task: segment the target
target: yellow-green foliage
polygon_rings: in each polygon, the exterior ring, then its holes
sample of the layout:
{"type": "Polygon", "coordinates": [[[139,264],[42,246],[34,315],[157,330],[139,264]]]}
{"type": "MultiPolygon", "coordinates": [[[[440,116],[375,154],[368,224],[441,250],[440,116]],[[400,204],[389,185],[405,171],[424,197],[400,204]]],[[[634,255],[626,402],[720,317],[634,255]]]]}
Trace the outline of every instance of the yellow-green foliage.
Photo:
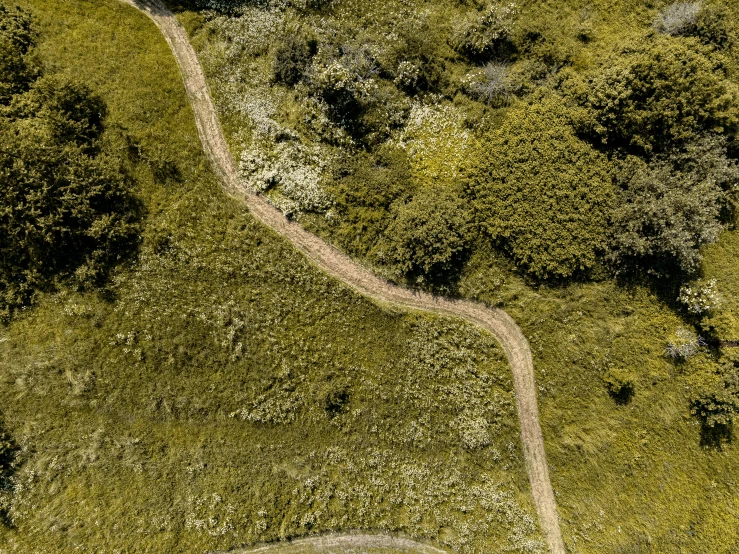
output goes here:
{"type": "Polygon", "coordinates": [[[482,140],[469,167],[466,186],[472,198],[479,224],[488,237],[508,250],[515,261],[533,275],[540,278],[561,278],[588,271],[596,265],[599,254],[606,248],[608,215],[614,199],[607,158],[575,136],[566,108],[556,96],[549,96],[530,105],[523,104],[512,109],[501,127],[482,140]]]}
{"type": "Polygon", "coordinates": [[[414,178],[421,185],[439,185],[452,186],[458,179],[460,169],[466,158],[471,144],[471,136],[464,126],[464,114],[453,105],[431,106],[416,105],[412,108],[408,122],[398,141],[405,146],[414,171],[414,178]]]}

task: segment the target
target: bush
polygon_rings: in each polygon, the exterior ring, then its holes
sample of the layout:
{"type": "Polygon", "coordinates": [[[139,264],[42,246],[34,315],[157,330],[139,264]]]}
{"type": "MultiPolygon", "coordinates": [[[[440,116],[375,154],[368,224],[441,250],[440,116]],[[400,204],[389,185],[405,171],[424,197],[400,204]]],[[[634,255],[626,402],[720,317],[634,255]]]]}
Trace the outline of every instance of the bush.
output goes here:
{"type": "Polygon", "coordinates": [[[702,445],[720,447],[722,441],[731,439],[731,431],[735,417],[739,414],[739,371],[736,361],[730,358],[719,366],[713,364],[700,367],[691,376],[690,380],[691,402],[690,406],[691,414],[699,420],[702,426],[702,445]]]}
{"type": "Polygon", "coordinates": [[[85,148],[91,148],[103,132],[103,121],[106,116],[107,109],[103,99],[96,95],[85,85],[57,76],[44,76],[37,80],[27,93],[14,97],[8,113],[11,118],[32,120],[44,124],[56,144],[69,143],[85,148]]]}
{"type": "Polygon", "coordinates": [[[685,309],[688,313],[701,316],[713,313],[717,308],[720,302],[720,298],[716,289],[716,280],[712,279],[707,282],[698,279],[694,284],[690,285],[686,284],[681,287],[677,300],[685,309]]]}
{"type": "Polygon", "coordinates": [[[389,208],[394,202],[404,199],[412,192],[410,163],[404,150],[385,146],[372,153],[362,153],[348,160],[340,167],[338,176],[328,188],[335,201],[335,209],[339,226],[335,232],[336,240],[342,248],[360,256],[367,255],[386,227],[389,216],[389,208]]]}
{"type": "Polygon", "coordinates": [[[565,81],[564,90],[577,99],[584,108],[583,117],[578,123],[579,130],[597,143],[610,148],[622,148],[639,155],[651,155],[699,138],[708,132],[730,136],[735,135],[739,121],[739,112],[737,105],[739,94],[737,86],[726,79],[721,60],[711,56],[711,52],[694,39],[677,39],[665,36],[658,36],[635,43],[611,58],[597,71],[584,78],[576,77],[565,81]]]}
{"type": "Polygon", "coordinates": [[[653,25],[658,32],[673,36],[694,36],[700,38],[705,43],[721,48],[726,48],[731,42],[733,38],[733,30],[730,26],[731,15],[726,7],[720,4],[711,4],[707,5],[701,1],[696,2],[676,2],[668,6],[658,14],[653,25]]]}
{"type": "Polygon", "coordinates": [[[695,2],[674,2],[661,11],[655,19],[653,25],[659,32],[674,36],[683,36],[694,35],[697,30],[697,25],[698,17],[703,7],[703,1],[695,2]]]}
{"type": "Polygon", "coordinates": [[[684,328],[678,328],[669,340],[664,353],[670,358],[677,361],[684,361],[691,357],[695,356],[699,351],[701,346],[704,345],[702,338],[692,331],[684,328]]]}
{"type": "Polygon", "coordinates": [[[54,79],[42,79],[28,92],[11,103],[11,117],[0,121],[0,211],[0,316],[7,319],[15,308],[31,302],[36,291],[51,287],[57,280],[72,277],[82,286],[101,284],[111,265],[130,249],[137,240],[139,205],[132,193],[130,180],[122,170],[118,160],[96,152],[94,141],[102,130],[101,114],[105,111],[101,101],[84,88],[54,79]]]}
{"type": "Polygon", "coordinates": [[[274,80],[278,82],[293,86],[302,80],[308,66],[317,52],[318,44],[315,39],[309,39],[305,37],[299,32],[292,32],[285,37],[276,50],[273,72],[274,80]]]}
{"type": "Polygon", "coordinates": [[[466,186],[476,212],[477,221],[486,236],[506,249],[521,268],[537,278],[565,278],[584,273],[596,266],[599,256],[606,250],[608,219],[612,208],[613,192],[607,159],[573,134],[567,110],[559,98],[548,97],[532,105],[524,105],[512,109],[501,127],[485,139],[467,171],[466,186]]]}
{"type": "Polygon", "coordinates": [[[622,369],[610,369],[604,377],[604,380],[609,394],[617,404],[627,404],[633,396],[635,387],[634,382],[635,380],[633,375],[630,371],[622,369]]]}
{"type": "Polygon", "coordinates": [[[31,49],[35,45],[36,33],[33,28],[30,15],[18,7],[14,10],[0,4],[0,105],[7,104],[13,96],[26,90],[30,84],[38,75],[38,70],[30,54],[31,49]]]}
{"type": "Polygon", "coordinates": [[[470,222],[464,202],[453,192],[446,189],[427,188],[418,193],[410,202],[396,206],[393,220],[387,228],[377,245],[374,253],[378,262],[389,266],[395,273],[408,279],[434,283],[448,279],[459,267],[470,246],[470,222]]]}
{"type": "Polygon", "coordinates": [[[610,258],[618,267],[627,264],[645,265],[654,274],[669,274],[675,269],[690,274],[699,268],[701,260],[700,247],[716,241],[723,226],[720,221],[722,203],[739,181],[739,167],[726,157],[723,140],[714,137],[708,137],[665,155],[656,157],[650,164],[632,157],[621,168],[619,175],[621,186],[620,197],[613,214],[612,236],[610,258]]]}
{"type": "Polygon", "coordinates": [[[493,58],[506,58],[512,53],[512,39],[517,11],[514,4],[510,3],[506,5],[494,4],[489,5],[482,13],[476,12],[469,12],[456,22],[450,41],[451,46],[458,52],[475,60],[487,60],[493,58]]]}
{"type": "Polygon", "coordinates": [[[448,83],[445,73],[447,67],[439,53],[440,40],[436,31],[424,17],[419,21],[413,20],[400,24],[396,31],[399,37],[393,48],[387,50],[383,66],[387,65],[387,70],[395,85],[410,95],[424,92],[434,92],[442,90],[448,83]]]}
{"type": "Polygon", "coordinates": [[[9,524],[8,512],[10,507],[11,495],[13,491],[13,478],[18,462],[19,447],[13,438],[6,430],[3,420],[0,417],[0,523],[9,524]]]}
{"type": "Polygon", "coordinates": [[[512,81],[510,75],[510,69],[508,65],[499,63],[491,63],[486,65],[483,69],[467,76],[463,83],[465,90],[473,97],[493,107],[504,107],[508,105],[519,88],[512,81]]]}

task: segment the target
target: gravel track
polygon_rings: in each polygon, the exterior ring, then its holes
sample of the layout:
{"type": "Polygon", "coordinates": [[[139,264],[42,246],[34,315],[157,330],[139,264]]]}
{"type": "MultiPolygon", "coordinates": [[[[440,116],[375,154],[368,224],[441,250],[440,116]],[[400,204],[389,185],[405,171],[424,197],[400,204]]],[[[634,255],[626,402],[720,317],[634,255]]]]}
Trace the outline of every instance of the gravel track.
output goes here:
{"type": "Polygon", "coordinates": [[[180,68],[186,90],[192,106],[202,145],[225,189],[231,194],[245,201],[254,217],[288,240],[319,268],[348,285],[362,294],[382,303],[458,317],[476,324],[491,333],[498,341],[506,354],[512,373],[524,455],[533,498],[540,526],[552,554],[564,554],[565,550],[558,519],[556,503],[550,480],[539,416],[532,358],[527,340],[514,320],[505,311],[469,301],[450,299],[395,286],[378,277],[343,253],[291,221],[259,195],[248,190],[240,180],[237,167],[223,135],[215,108],[208,89],[204,73],[186,32],[169,9],[158,0],[120,0],[141,10],[154,21],[166,39],[180,68]]]}

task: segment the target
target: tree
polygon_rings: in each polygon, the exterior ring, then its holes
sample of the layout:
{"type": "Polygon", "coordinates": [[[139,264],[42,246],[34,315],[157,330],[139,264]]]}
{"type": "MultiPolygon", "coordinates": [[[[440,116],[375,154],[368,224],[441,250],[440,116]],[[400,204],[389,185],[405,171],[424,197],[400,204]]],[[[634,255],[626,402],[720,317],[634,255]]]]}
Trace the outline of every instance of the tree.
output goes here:
{"type": "Polygon", "coordinates": [[[593,268],[606,248],[608,221],[614,193],[606,157],[575,136],[567,109],[559,98],[551,96],[529,105],[521,105],[512,109],[501,127],[483,139],[466,172],[466,188],[475,209],[477,222],[485,235],[509,252],[520,267],[537,278],[565,278],[584,273],[593,268]]]}
{"type": "Polygon", "coordinates": [[[379,262],[389,265],[395,272],[409,279],[420,279],[424,281],[441,281],[455,271],[469,248],[470,240],[470,220],[464,202],[453,192],[447,189],[430,188],[420,191],[410,202],[402,204],[396,208],[393,220],[387,228],[375,248],[374,255],[379,262]]]}
{"type": "Polygon", "coordinates": [[[103,126],[104,104],[84,87],[57,79],[41,79],[24,95],[14,98],[0,122],[0,317],[7,318],[15,308],[30,303],[36,291],[50,288],[59,280],[71,277],[81,286],[97,285],[104,279],[110,267],[137,243],[140,206],[132,192],[132,184],[118,160],[99,151],[97,140],[103,126]]]}
{"type": "Polygon", "coordinates": [[[318,44],[316,40],[307,38],[298,31],[287,35],[277,48],[273,69],[274,75],[274,80],[291,86],[298,84],[302,79],[310,62],[317,52],[318,44]]]}
{"type": "Polygon", "coordinates": [[[104,127],[103,122],[107,114],[107,108],[102,98],[96,95],[85,85],[56,75],[40,77],[26,93],[14,97],[5,116],[15,119],[25,119],[45,126],[53,140],[59,144],[66,143],[75,144],[84,148],[93,148],[96,140],[100,138],[104,127]]]}
{"type": "Polygon", "coordinates": [[[30,51],[35,44],[36,34],[33,28],[30,15],[19,8],[10,9],[0,4],[0,105],[6,105],[14,95],[24,91],[38,75],[38,71],[30,55],[30,51]]]}
{"type": "Polygon", "coordinates": [[[696,272],[701,262],[700,247],[716,241],[723,227],[720,220],[722,205],[734,192],[739,182],[739,168],[735,162],[728,159],[725,152],[725,141],[717,137],[706,137],[696,142],[690,143],[667,154],[658,156],[649,164],[632,156],[622,164],[619,178],[621,189],[613,214],[611,247],[609,256],[617,267],[632,262],[647,267],[651,273],[663,274],[675,269],[688,273],[696,272]]]}
{"type": "Polygon", "coordinates": [[[584,109],[577,128],[596,143],[611,149],[624,149],[634,154],[650,156],[697,139],[707,133],[734,136],[739,124],[739,90],[735,84],[726,79],[722,58],[695,39],[656,35],[629,45],[607,60],[601,68],[584,77],[576,76],[565,80],[563,86],[565,93],[575,98],[584,109]]]}

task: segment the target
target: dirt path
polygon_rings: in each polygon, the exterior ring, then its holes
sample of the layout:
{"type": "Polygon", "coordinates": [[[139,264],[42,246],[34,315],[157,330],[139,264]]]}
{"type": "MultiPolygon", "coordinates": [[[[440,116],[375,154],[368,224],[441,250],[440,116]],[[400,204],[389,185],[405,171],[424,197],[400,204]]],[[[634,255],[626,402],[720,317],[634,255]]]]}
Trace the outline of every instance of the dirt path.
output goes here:
{"type": "Polygon", "coordinates": [[[222,553],[216,552],[210,554],[320,554],[355,552],[373,552],[391,554],[399,553],[416,554],[448,554],[448,552],[432,546],[402,538],[385,535],[353,533],[333,534],[296,540],[283,543],[274,543],[262,546],[228,551],[222,553]]]}
{"type": "Polygon", "coordinates": [[[347,284],[359,292],[380,302],[459,317],[479,325],[494,335],[501,345],[508,359],[512,372],[524,454],[533,498],[541,527],[552,554],[564,554],[565,550],[559,526],[555,499],[549,476],[539,418],[532,357],[526,338],[513,319],[503,311],[469,301],[448,299],[395,286],[379,278],[321,239],[303,229],[299,224],[289,221],[263,198],[245,188],[239,179],[238,170],[222,132],[201,65],[185,31],[171,12],[158,0],[120,0],[143,11],[156,23],[170,46],[181,70],[186,90],[191,102],[202,144],[226,190],[246,202],[252,215],[288,240],[322,270],[347,284]]]}

